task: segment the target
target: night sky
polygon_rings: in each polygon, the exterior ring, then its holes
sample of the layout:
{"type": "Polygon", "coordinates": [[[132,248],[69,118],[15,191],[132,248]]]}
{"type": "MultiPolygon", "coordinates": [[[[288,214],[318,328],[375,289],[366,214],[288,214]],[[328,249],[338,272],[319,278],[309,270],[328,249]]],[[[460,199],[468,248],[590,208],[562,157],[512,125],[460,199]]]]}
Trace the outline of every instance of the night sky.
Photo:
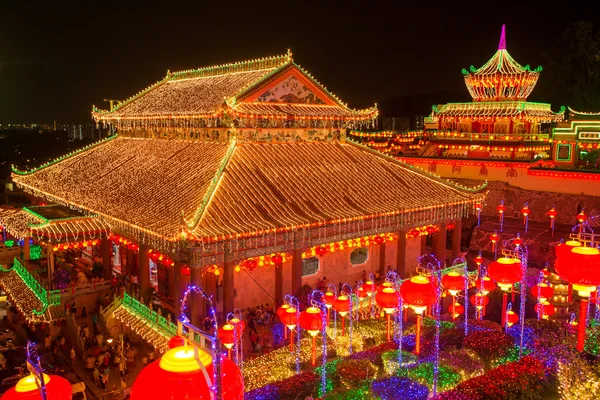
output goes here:
{"type": "MultiPolygon", "coordinates": [[[[449,91],[467,95],[460,70],[473,64],[480,67],[496,50],[502,22],[507,24],[507,49],[519,63],[534,67],[544,63],[542,53],[565,28],[577,20],[592,20],[600,15],[590,7],[556,7],[544,2],[488,2],[414,2],[393,1],[379,4],[375,1],[352,2],[304,1],[246,1],[238,5],[231,1],[194,2],[186,7],[179,2],[164,1],[155,6],[148,2],[133,6],[106,1],[67,7],[54,2],[2,1],[0,5],[0,123],[52,122],[55,118],[63,122],[91,122],[90,112],[92,104],[106,108],[105,98],[123,100],[164,77],[167,69],[174,71],[285,53],[290,47],[296,62],[308,70],[329,89],[352,107],[361,108],[400,96],[449,91]]],[[[530,99],[536,100],[535,90],[530,99]]]]}

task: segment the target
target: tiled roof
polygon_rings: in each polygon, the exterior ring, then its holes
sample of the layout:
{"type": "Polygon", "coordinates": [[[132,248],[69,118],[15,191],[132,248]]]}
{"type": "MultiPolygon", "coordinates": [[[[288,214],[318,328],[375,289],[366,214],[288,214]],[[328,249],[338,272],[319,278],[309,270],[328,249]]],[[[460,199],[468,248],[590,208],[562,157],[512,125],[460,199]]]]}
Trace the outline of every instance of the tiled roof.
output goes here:
{"type": "Polygon", "coordinates": [[[176,239],[184,222],[199,236],[210,236],[247,233],[282,227],[289,228],[317,222],[339,221],[348,218],[407,212],[421,208],[471,202],[483,197],[356,144],[335,142],[255,143],[231,145],[195,141],[117,138],[27,175],[12,174],[16,183],[36,194],[89,211],[112,224],[124,223],[136,229],[176,239]]]}
{"type": "Polygon", "coordinates": [[[551,110],[550,104],[519,101],[501,101],[495,102],[491,101],[488,102],[450,103],[433,107],[433,116],[466,117],[512,117],[519,116],[533,118],[542,122],[561,121],[564,117],[564,109],[556,113],[551,110]]]}
{"type": "Polygon", "coordinates": [[[353,144],[318,142],[287,144],[245,144],[238,146],[231,159],[213,197],[195,231],[198,236],[210,236],[242,233],[371,215],[469,201],[481,196],[458,188],[419,171],[353,144]]]}
{"type": "Polygon", "coordinates": [[[191,215],[200,203],[228,148],[228,144],[174,140],[160,140],[125,138],[120,137],[100,145],[27,175],[12,175],[15,182],[38,195],[46,196],[49,200],[71,205],[98,215],[111,225],[123,222],[145,230],[167,236],[178,234],[182,212],[191,215]]]}
{"type": "Polygon", "coordinates": [[[253,103],[239,103],[233,109],[235,115],[240,117],[257,116],[268,116],[300,119],[306,117],[310,118],[313,117],[338,119],[342,118],[371,119],[377,114],[377,109],[369,109],[357,111],[335,105],[315,105],[287,103],[275,103],[255,102],[253,103]]]}
{"type": "Polygon", "coordinates": [[[10,234],[18,238],[24,238],[29,236],[29,224],[38,224],[43,222],[43,220],[29,213],[25,212],[20,209],[14,209],[0,208],[0,225],[4,226],[10,234]]]}

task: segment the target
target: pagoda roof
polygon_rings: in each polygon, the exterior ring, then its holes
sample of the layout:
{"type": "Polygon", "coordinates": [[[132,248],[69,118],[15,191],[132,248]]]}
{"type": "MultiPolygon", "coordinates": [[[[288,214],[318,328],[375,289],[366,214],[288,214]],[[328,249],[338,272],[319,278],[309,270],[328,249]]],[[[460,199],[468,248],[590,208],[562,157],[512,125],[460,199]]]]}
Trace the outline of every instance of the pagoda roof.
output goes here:
{"type": "Polygon", "coordinates": [[[0,225],[4,225],[11,235],[20,238],[34,236],[54,242],[58,242],[75,238],[83,238],[96,237],[102,233],[106,233],[110,231],[109,226],[102,220],[93,216],[87,216],[61,205],[55,204],[47,206],[37,206],[25,207],[21,209],[14,209],[0,208],[0,225]]]}
{"type": "Polygon", "coordinates": [[[449,103],[432,107],[432,117],[456,117],[469,118],[504,117],[515,118],[517,117],[538,122],[547,122],[562,121],[564,118],[564,107],[558,112],[551,111],[551,104],[520,101],[490,101],[486,102],[477,102],[449,103]]]}
{"type": "Polygon", "coordinates": [[[237,143],[233,140],[230,144],[183,140],[144,139],[117,137],[30,172],[14,171],[13,180],[31,194],[97,215],[107,224],[122,231],[174,241],[185,231],[199,237],[225,237],[229,235],[248,235],[264,233],[272,230],[305,228],[313,223],[334,223],[356,218],[401,214],[429,208],[468,204],[482,199],[484,195],[464,188],[352,142],[237,143]]]}
{"type": "Polygon", "coordinates": [[[94,120],[109,123],[115,123],[121,126],[161,126],[157,121],[168,121],[175,126],[179,125],[184,126],[191,121],[216,119],[229,115],[236,117],[283,118],[315,118],[345,120],[369,120],[377,115],[377,107],[360,110],[351,109],[293,61],[290,51],[285,55],[172,73],[168,72],[165,78],[115,106],[112,110],[101,110],[94,107],[92,113],[94,120]],[[259,90],[268,90],[268,86],[279,83],[283,77],[288,77],[292,75],[302,81],[304,92],[310,94],[309,98],[297,98],[296,93],[287,93],[287,97],[261,98],[259,90]]]}

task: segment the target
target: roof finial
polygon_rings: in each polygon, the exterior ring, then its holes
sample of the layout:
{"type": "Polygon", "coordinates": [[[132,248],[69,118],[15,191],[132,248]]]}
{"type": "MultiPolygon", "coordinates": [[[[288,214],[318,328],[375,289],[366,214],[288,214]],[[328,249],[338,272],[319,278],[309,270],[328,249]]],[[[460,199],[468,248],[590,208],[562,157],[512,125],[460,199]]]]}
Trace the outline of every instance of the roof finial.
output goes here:
{"type": "Polygon", "coordinates": [[[505,24],[503,24],[502,27],[500,39],[498,47],[498,50],[506,50],[506,43],[505,28],[505,24]]]}

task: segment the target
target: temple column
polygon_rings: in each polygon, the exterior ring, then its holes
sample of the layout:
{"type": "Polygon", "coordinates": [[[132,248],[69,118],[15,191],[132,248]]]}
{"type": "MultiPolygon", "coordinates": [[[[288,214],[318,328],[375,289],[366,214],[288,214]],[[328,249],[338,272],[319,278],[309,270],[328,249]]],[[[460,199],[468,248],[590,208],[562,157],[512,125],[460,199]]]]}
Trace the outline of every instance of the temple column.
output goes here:
{"type": "Polygon", "coordinates": [[[395,267],[400,278],[406,278],[406,252],[407,240],[406,236],[407,232],[406,230],[401,230],[397,232],[398,238],[396,245],[396,263],[395,267]]]}
{"type": "Polygon", "coordinates": [[[452,233],[452,255],[451,257],[452,263],[457,257],[458,259],[461,249],[462,223],[462,219],[458,219],[454,221],[455,225],[454,229],[452,233]]]}
{"type": "Polygon", "coordinates": [[[284,266],[280,265],[275,267],[275,302],[279,302],[283,300],[283,270],[284,266]]]}
{"type": "Polygon", "coordinates": [[[377,245],[379,249],[379,272],[382,277],[385,277],[387,273],[386,269],[385,260],[385,252],[386,240],[382,243],[377,245]]]}
{"type": "Polygon", "coordinates": [[[101,251],[103,268],[104,268],[104,279],[109,280],[112,275],[112,244],[110,240],[105,233],[102,237],[101,251]]]}
{"type": "Polygon", "coordinates": [[[229,312],[234,312],[234,295],[235,297],[234,288],[234,262],[231,260],[226,260],[224,264],[223,283],[223,314],[224,318],[229,312]]]}
{"type": "Polygon", "coordinates": [[[173,267],[168,267],[164,267],[167,268],[168,279],[169,283],[169,287],[168,291],[169,293],[169,297],[175,299],[174,306],[176,303],[176,283],[175,268],[173,267]]]}
{"type": "Polygon", "coordinates": [[[292,265],[292,296],[299,296],[301,292],[302,284],[302,268],[303,262],[302,253],[303,253],[302,249],[297,248],[293,250],[292,265]]]}
{"type": "Polygon", "coordinates": [[[439,231],[433,237],[433,253],[436,258],[440,261],[441,267],[445,267],[446,253],[446,238],[447,234],[446,227],[446,223],[438,223],[439,231]]]}
{"type": "MultiPolygon", "coordinates": [[[[191,323],[197,327],[201,327],[202,319],[201,319],[203,312],[202,306],[203,302],[201,294],[193,294],[191,301],[192,302],[191,309],[191,323]]],[[[202,269],[198,267],[193,267],[195,268],[191,268],[191,277],[190,284],[200,287],[204,286],[202,280],[202,269]]]]}
{"type": "Polygon", "coordinates": [[[427,235],[423,235],[422,237],[421,235],[421,247],[420,254],[423,255],[427,254],[427,235]]]}
{"type": "Polygon", "coordinates": [[[144,298],[144,300],[148,299],[148,294],[150,286],[150,276],[149,253],[150,249],[148,245],[141,244],[139,248],[138,255],[138,272],[139,290],[140,296],[144,298]]]}
{"type": "Polygon", "coordinates": [[[175,313],[176,317],[179,317],[182,302],[184,294],[187,289],[189,280],[188,276],[184,274],[183,269],[183,263],[180,261],[175,261],[175,265],[170,269],[173,271],[174,279],[174,299],[175,313]]]}
{"type": "MultiPolygon", "coordinates": [[[[206,273],[204,276],[204,284],[203,288],[208,296],[213,296],[213,301],[215,309],[218,313],[218,301],[221,301],[221,299],[218,299],[217,292],[218,277],[213,274],[215,273],[206,273]]],[[[208,301],[204,301],[205,307],[205,315],[212,317],[209,306],[211,305],[208,301]]]]}
{"type": "Polygon", "coordinates": [[[49,243],[47,246],[47,250],[48,272],[48,281],[51,289],[54,289],[53,276],[54,273],[55,259],[53,247],[53,244],[49,243]]]}
{"type": "Polygon", "coordinates": [[[23,240],[23,259],[26,260],[30,260],[30,237],[25,237],[23,240]]]}

